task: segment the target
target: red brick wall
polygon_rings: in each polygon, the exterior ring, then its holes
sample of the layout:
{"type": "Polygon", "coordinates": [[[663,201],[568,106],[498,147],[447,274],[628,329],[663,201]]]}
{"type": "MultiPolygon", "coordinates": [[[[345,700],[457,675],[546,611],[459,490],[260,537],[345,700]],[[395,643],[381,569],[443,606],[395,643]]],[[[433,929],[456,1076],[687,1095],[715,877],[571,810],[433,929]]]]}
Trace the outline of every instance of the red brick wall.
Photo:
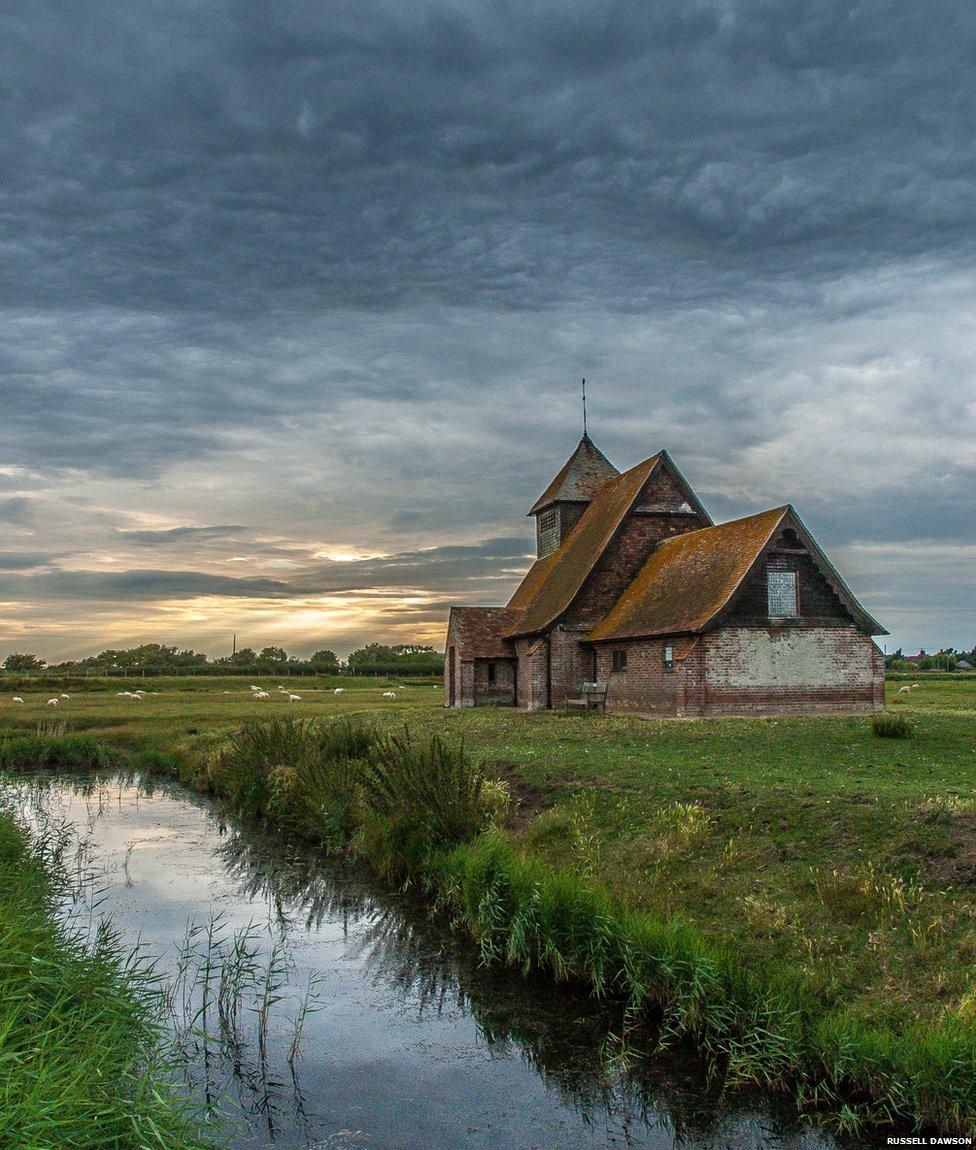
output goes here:
{"type": "MultiPolygon", "coordinates": [[[[608,683],[607,711],[671,716],[870,713],[884,708],[884,657],[871,639],[853,627],[798,627],[724,627],[699,638],[683,658],[675,660],[673,672],[664,668],[662,639],[598,645],[598,680],[608,683]],[[628,650],[627,671],[612,673],[611,653],[616,645],[628,650]]],[[[672,642],[676,651],[687,650],[687,639],[672,642]]]]}
{"type": "Polygon", "coordinates": [[[564,621],[571,625],[592,626],[608,613],[662,539],[694,530],[706,525],[697,512],[678,513],[677,509],[687,506],[684,495],[669,474],[663,473],[652,477],[635,502],[635,509],[628,514],[609,547],[585,582],[564,621]]]}
{"type": "Polygon", "coordinates": [[[572,629],[563,625],[557,625],[550,633],[549,639],[550,645],[551,701],[554,708],[563,706],[567,698],[581,698],[583,682],[593,680],[593,657],[591,649],[582,647],[579,640],[586,632],[581,629],[572,629]]]}
{"type": "Polygon", "coordinates": [[[621,644],[601,644],[598,649],[597,662],[597,680],[608,685],[606,704],[608,712],[635,712],[647,714],[673,715],[677,713],[678,672],[665,670],[663,663],[663,642],[656,640],[645,640],[621,644]],[[612,672],[612,651],[616,649],[627,649],[627,669],[621,672],[612,672]]]}
{"type": "Polygon", "coordinates": [[[515,705],[516,673],[514,661],[476,659],[473,664],[474,668],[473,689],[475,706],[493,705],[498,706],[511,706],[515,705]],[[495,666],[495,684],[488,683],[489,663],[495,666]]]}
{"type": "Polygon", "coordinates": [[[874,642],[855,627],[745,627],[727,626],[702,637],[703,679],[703,706],[705,714],[870,713],[883,708],[883,661],[874,642]]]}
{"type": "Polygon", "coordinates": [[[515,644],[518,659],[517,670],[517,705],[521,708],[529,710],[545,708],[548,700],[547,683],[547,661],[548,639],[518,639],[515,644]]]}

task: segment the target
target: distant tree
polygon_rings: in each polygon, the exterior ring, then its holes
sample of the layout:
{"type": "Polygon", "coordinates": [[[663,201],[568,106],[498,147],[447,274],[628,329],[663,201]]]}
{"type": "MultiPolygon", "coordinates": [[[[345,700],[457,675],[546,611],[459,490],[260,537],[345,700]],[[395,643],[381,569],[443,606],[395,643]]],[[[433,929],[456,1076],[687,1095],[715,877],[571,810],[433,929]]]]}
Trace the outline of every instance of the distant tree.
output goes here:
{"type": "Polygon", "coordinates": [[[31,654],[14,652],[5,658],[3,665],[4,669],[9,672],[20,673],[36,672],[44,668],[46,662],[31,654]]]}
{"type": "Polygon", "coordinates": [[[411,674],[431,675],[443,673],[443,656],[430,646],[415,644],[389,646],[373,643],[352,653],[349,657],[349,667],[357,674],[411,674]]]}
{"type": "Polygon", "coordinates": [[[257,656],[255,652],[252,648],[246,647],[237,651],[231,658],[231,663],[236,666],[249,666],[253,664],[257,661],[257,656]]]}
{"type": "Polygon", "coordinates": [[[285,650],[280,647],[270,646],[263,649],[258,657],[258,661],[265,663],[286,663],[288,660],[288,656],[285,650]]]}
{"type": "Polygon", "coordinates": [[[336,654],[332,651],[327,649],[323,649],[315,652],[309,657],[308,664],[319,673],[336,673],[339,669],[339,661],[336,654]]]}

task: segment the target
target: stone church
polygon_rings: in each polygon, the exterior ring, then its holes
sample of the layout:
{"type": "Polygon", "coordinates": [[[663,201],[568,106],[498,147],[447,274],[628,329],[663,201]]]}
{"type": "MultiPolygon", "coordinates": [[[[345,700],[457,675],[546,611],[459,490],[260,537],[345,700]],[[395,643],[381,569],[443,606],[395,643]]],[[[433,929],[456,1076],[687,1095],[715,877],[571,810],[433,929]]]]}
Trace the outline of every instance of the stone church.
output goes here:
{"type": "Polygon", "coordinates": [[[537,558],[505,607],[453,607],[450,613],[445,660],[445,702],[449,706],[503,705],[532,710],[578,705],[585,690],[610,712],[655,716],[864,713],[884,708],[883,656],[871,637],[887,633],[862,607],[790,505],[716,525],[666,452],[661,451],[621,475],[585,434],[574,452],[528,513],[536,519],[537,558]]]}

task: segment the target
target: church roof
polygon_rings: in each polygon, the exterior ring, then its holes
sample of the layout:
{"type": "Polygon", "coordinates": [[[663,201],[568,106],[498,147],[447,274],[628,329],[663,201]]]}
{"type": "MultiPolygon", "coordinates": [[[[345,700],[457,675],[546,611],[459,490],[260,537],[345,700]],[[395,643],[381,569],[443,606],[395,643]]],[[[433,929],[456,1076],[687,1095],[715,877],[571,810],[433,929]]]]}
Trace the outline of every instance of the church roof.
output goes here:
{"type": "Polygon", "coordinates": [[[606,617],[586,637],[593,642],[702,632],[715,622],[728,605],[775,535],[787,523],[797,532],[813,560],[860,627],[871,635],[887,633],[865,612],[789,505],[733,521],[681,534],[662,541],[606,617]]]}
{"type": "Polygon", "coordinates": [[[536,562],[526,575],[508,605],[509,609],[521,609],[521,616],[508,633],[512,636],[528,635],[545,629],[569,608],[590,573],[608,546],[651,475],[665,456],[665,452],[659,452],[628,471],[605,481],[599,488],[570,534],[556,552],[536,562]]]}
{"type": "Polygon", "coordinates": [[[461,649],[463,660],[470,660],[476,658],[511,658],[514,653],[511,644],[502,636],[517,622],[518,612],[506,608],[474,606],[470,607],[451,607],[449,630],[456,645],[461,649]]]}
{"type": "Polygon", "coordinates": [[[592,442],[585,433],[576,448],[559,472],[533,506],[528,514],[533,515],[553,503],[561,501],[589,502],[598,489],[609,479],[620,474],[617,470],[592,442]]]}

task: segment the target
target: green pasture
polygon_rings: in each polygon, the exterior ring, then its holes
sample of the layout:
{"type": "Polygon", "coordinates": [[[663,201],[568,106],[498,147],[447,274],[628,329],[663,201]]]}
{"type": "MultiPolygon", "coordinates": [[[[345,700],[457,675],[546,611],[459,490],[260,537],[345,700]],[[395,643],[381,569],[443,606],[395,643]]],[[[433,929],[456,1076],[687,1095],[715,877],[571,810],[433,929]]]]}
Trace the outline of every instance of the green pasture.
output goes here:
{"type": "MultiPolygon", "coordinates": [[[[21,689],[22,705],[0,694],[0,732],[88,733],[113,748],[188,757],[241,727],[244,720],[272,715],[365,716],[380,730],[435,733],[458,742],[510,786],[514,802],[506,837],[517,856],[612,894],[616,904],[666,920],[684,922],[715,952],[730,955],[741,969],[801,984],[840,1032],[905,1035],[969,1034],[976,1015],[976,677],[918,677],[888,684],[888,709],[909,719],[913,734],[907,739],[877,738],[868,717],[687,720],[655,720],[493,709],[445,710],[439,688],[344,680],[338,696],[332,683],[281,684],[302,698],[291,702],[275,689],[278,681],[252,680],[272,695],[264,701],[251,698],[250,681],[148,681],[146,698],[133,700],[101,688],[75,690],[55,708],[44,705],[53,692],[21,689]]],[[[912,1060],[903,1043],[895,1061],[912,1060]]],[[[939,1069],[930,1075],[937,1096],[939,1069]]]]}

